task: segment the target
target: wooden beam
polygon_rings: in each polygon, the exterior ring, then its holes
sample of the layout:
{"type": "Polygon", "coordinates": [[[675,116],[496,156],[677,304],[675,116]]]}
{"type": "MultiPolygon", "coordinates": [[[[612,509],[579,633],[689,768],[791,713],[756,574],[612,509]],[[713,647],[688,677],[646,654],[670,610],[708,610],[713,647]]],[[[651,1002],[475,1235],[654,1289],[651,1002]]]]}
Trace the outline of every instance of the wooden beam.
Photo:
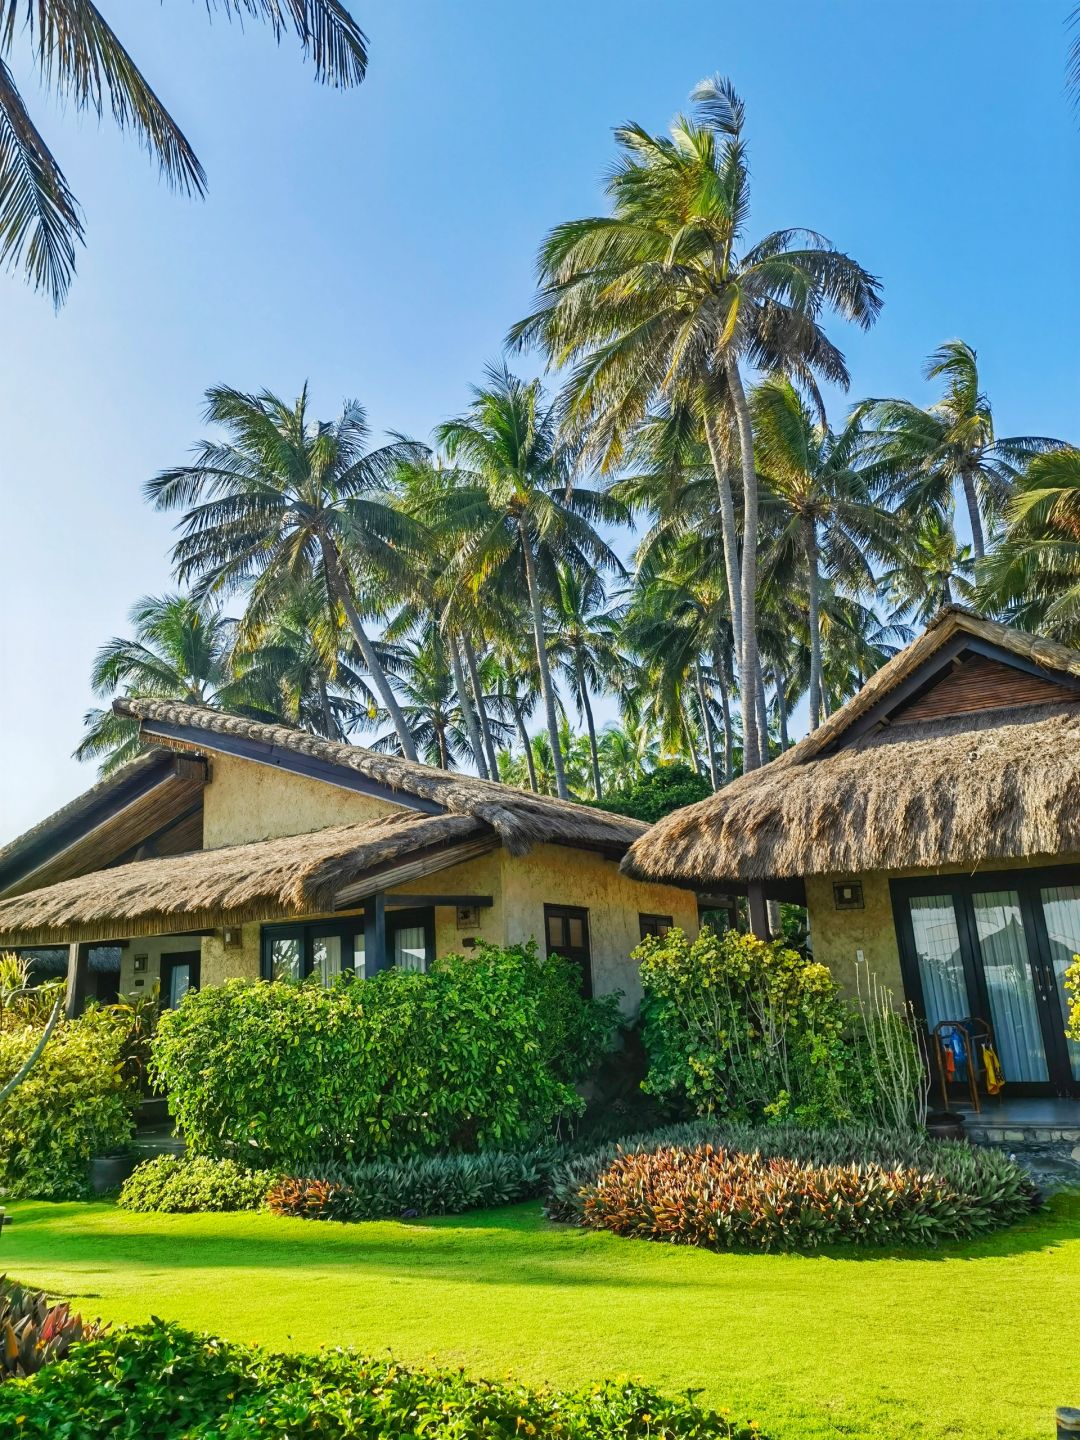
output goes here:
{"type": "Polygon", "coordinates": [[[413,894],[406,892],[386,892],[384,897],[386,908],[406,908],[410,907],[423,908],[440,906],[447,907],[464,907],[487,908],[493,906],[493,895],[467,895],[455,894],[443,895],[413,894]]]}
{"type": "Polygon", "coordinates": [[[80,1015],[84,1007],[88,989],[89,971],[89,944],[82,942],[73,942],[69,947],[65,1011],[68,1019],[73,1020],[80,1015]]]}
{"type": "Polygon", "coordinates": [[[385,893],[380,891],[373,895],[367,903],[365,911],[365,975],[369,977],[390,967],[390,958],[387,953],[385,907],[385,893]]]}
{"type": "Polygon", "coordinates": [[[383,865],[374,867],[360,879],[342,888],[334,895],[334,908],[338,910],[355,908],[378,890],[388,891],[392,888],[447,869],[496,849],[500,843],[497,836],[489,831],[481,835],[456,844],[451,843],[422,850],[383,865]]]}
{"type": "Polygon", "coordinates": [[[767,941],[771,938],[768,919],[768,910],[762,882],[750,882],[747,887],[749,917],[751,933],[760,939],[767,941]]]}

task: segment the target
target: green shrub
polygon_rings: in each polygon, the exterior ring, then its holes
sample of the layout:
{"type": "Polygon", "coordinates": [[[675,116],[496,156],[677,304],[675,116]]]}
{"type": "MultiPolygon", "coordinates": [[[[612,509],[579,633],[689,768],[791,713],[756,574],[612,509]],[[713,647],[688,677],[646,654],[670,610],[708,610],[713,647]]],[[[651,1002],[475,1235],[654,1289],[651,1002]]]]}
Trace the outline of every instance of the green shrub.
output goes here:
{"type": "Polygon", "coordinates": [[[35,1373],[45,1365],[64,1358],[74,1343],[101,1335],[105,1331],[100,1325],[84,1322],[66,1303],[52,1304],[42,1292],[29,1290],[0,1276],[0,1382],[16,1377],[25,1377],[35,1373]]]}
{"type": "Polygon", "coordinates": [[[409,1370],[389,1360],[369,1360],[341,1350],[313,1356],[268,1354],[257,1348],[231,1344],[157,1321],[82,1345],[68,1360],[47,1367],[31,1379],[0,1385],[0,1434],[35,1440],[127,1440],[133,1436],[205,1437],[240,1440],[253,1436],[284,1440],[316,1435],[326,1440],[455,1440],[484,1436],[493,1440],[764,1440],[757,1428],[742,1428],[684,1398],[672,1399],[633,1383],[608,1381],[581,1392],[563,1392],[468,1378],[460,1371],[409,1370]]]}
{"type": "Polygon", "coordinates": [[[770,943],[730,930],[719,936],[707,927],[692,942],[677,928],[661,939],[647,938],[634,954],[641,961],[644,1037],[649,1062],[644,1089],[697,1115],[724,1115],[747,1121],[789,1121],[813,1127],[854,1122],[894,1125],[916,1123],[923,1117],[924,1071],[910,1027],[892,1010],[889,995],[879,990],[856,1006],[848,1003],[826,966],[812,962],[780,942],[770,943]]]}
{"type": "Polygon", "coordinates": [[[424,975],[391,969],[362,982],[344,980],[328,991],[315,984],[232,981],[189,994],[178,1008],[163,1015],[154,1044],[153,1068],[192,1152],[296,1174],[318,1173],[324,1164],[437,1151],[507,1149],[533,1145],[562,1118],[581,1112],[576,1086],[606,1048],[618,1018],[615,998],[582,1000],[576,968],[559,958],[539,958],[533,944],[505,949],[480,944],[473,957],[449,956],[424,975]]]}
{"type": "Polygon", "coordinates": [[[124,1183],[117,1201],[121,1208],[137,1212],[187,1213],[191,1212],[256,1210],[262,1207],[275,1177],[273,1171],[246,1169],[228,1159],[214,1160],[206,1157],[161,1155],[139,1165],[124,1183]]]}
{"type": "MultiPolygon", "coordinates": [[[[133,1132],[135,1108],[138,1102],[137,1055],[141,1042],[135,1034],[132,1012],[125,1007],[90,1007],[76,1021],[60,1021],[31,1073],[0,1108],[0,1190],[11,1196],[58,1200],[87,1196],[89,1161],[92,1155],[113,1152],[127,1144],[133,1132]]],[[[0,1086],[18,1071],[41,1037],[41,1025],[30,1024],[0,1032],[0,1086]]]]}
{"type": "MultiPolygon", "coordinates": [[[[922,1130],[892,1131],[856,1126],[814,1132],[787,1125],[754,1127],[726,1122],[697,1121],[668,1127],[569,1156],[553,1165],[545,1200],[545,1211],[553,1220],[583,1223],[586,1197],[619,1156],[647,1154],[663,1150],[695,1151],[701,1147],[761,1156],[762,1160],[785,1159],[805,1167],[877,1167],[886,1171],[911,1171],[934,1177],[962,1202],[966,1235],[984,1234],[1022,1219],[1038,1205],[1039,1195],[1023,1168],[1003,1152],[932,1139],[922,1130]]],[[[951,1232],[941,1227],[934,1238],[943,1238],[951,1232]]]]}
{"type": "Polygon", "coordinates": [[[378,1161],[346,1167],[327,1167],[315,1178],[285,1178],[273,1186],[267,1199],[273,1213],[309,1218],[348,1221],[454,1214],[515,1203],[540,1196],[548,1183],[559,1150],[550,1144],[525,1152],[492,1152],[378,1161]]]}
{"type": "Polygon", "coordinates": [[[1068,1013],[1066,1025],[1066,1034],[1069,1039],[1080,1041],[1080,955],[1076,955],[1065,973],[1065,986],[1068,1005],[1068,1013]]]}

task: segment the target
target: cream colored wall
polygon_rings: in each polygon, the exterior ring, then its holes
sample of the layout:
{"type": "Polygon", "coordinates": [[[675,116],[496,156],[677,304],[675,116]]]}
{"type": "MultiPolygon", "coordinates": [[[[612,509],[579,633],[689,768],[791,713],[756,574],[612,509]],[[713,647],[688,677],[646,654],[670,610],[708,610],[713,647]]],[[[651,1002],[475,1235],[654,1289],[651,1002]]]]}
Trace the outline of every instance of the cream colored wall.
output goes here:
{"type": "Polygon", "coordinates": [[[161,957],[168,954],[187,953],[200,950],[200,937],[174,935],[169,936],[142,937],[129,940],[121,951],[120,994],[135,997],[149,996],[159,983],[161,971],[161,957]],[[147,956],[147,970],[136,973],[134,968],[135,956],[147,956]]]}
{"type": "MultiPolygon", "coordinates": [[[[405,894],[491,895],[493,904],[480,910],[478,928],[458,929],[455,906],[435,906],[436,954],[440,957],[456,951],[468,951],[467,939],[483,939],[495,943],[522,943],[534,937],[542,951],[544,942],[544,904],[557,904],[588,909],[594,988],[597,995],[621,989],[624,1008],[631,1013],[642,998],[636,968],[629,956],[639,942],[639,913],[667,914],[691,936],[697,933],[696,897],[688,891],[633,881],[621,875],[617,864],[592,852],[542,844],[523,857],[512,857],[503,848],[396,888],[405,894]]],[[[220,933],[202,940],[202,984],[215,984],[234,977],[257,978],[260,972],[260,924],[243,925],[241,946],[225,950],[220,933]]]]}
{"type": "Polygon", "coordinates": [[[204,792],[204,847],[208,849],[237,843],[311,832],[333,825],[360,822],[401,811],[395,804],[255,762],[229,756],[215,755],[211,762],[210,781],[204,792]]]}
{"type": "MultiPolygon", "coordinates": [[[[867,974],[873,974],[899,997],[904,995],[889,883],[892,879],[973,874],[972,867],[950,866],[933,869],[911,868],[857,875],[832,875],[806,878],[807,905],[814,958],[827,966],[846,990],[855,993],[858,950],[862,951],[867,974]],[[864,909],[839,912],[834,906],[833,883],[854,880],[862,882],[864,909]]],[[[987,861],[982,870],[993,871],[1023,870],[1058,865],[1080,865],[1080,855],[1028,857],[1010,861],[987,861]]]]}
{"type": "Polygon", "coordinates": [[[517,859],[502,850],[503,902],[507,919],[506,942],[515,944],[534,937],[543,949],[545,903],[582,907],[588,909],[594,992],[600,994],[622,990],[624,1009],[631,1013],[642,999],[636,966],[629,957],[640,941],[639,913],[666,914],[692,937],[698,929],[696,897],[693,893],[673,887],[640,883],[620,874],[618,864],[589,851],[547,844],[537,846],[527,855],[517,859]]]}

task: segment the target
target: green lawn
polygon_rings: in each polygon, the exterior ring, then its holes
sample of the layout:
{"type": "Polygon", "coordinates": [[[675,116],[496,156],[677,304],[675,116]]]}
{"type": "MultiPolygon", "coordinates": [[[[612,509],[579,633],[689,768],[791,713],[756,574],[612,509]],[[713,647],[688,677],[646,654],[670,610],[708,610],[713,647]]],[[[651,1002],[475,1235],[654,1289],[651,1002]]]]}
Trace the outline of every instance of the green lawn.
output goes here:
{"type": "Polygon", "coordinates": [[[126,1214],[109,1205],[23,1203],[12,1207],[16,1222],[0,1236],[1,1267],[20,1279],[74,1299],[81,1310],[125,1323],[155,1314],[240,1340],[302,1350],[333,1342],[416,1362],[460,1362],[476,1373],[576,1385],[607,1375],[630,1374],[674,1392],[691,1387],[781,1437],[1047,1437],[1056,1405],[1080,1403],[1076,1324],[1080,1308],[1080,1195],[1059,1196],[1048,1213],[994,1239],[927,1255],[834,1254],[826,1257],[718,1255],[548,1226],[534,1204],[446,1220],[342,1226],[254,1215],[147,1216],[126,1214]]]}

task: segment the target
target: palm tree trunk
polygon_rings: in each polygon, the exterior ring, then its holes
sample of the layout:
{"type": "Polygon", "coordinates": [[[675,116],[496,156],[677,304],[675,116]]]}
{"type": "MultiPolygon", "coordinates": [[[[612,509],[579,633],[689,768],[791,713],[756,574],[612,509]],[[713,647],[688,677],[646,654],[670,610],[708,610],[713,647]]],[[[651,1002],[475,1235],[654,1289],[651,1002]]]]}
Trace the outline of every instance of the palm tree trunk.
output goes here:
{"type": "Polygon", "coordinates": [[[680,698],[677,702],[684,742],[696,774],[704,778],[704,772],[693,728],[690,721],[685,702],[680,698]]]}
{"type": "Polygon", "coordinates": [[[707,411],[705,417],[705,431],[718,491],[721,515],[721,528],[728,595],[737,646],[741,633],[741,618],[742,612],[740,567],[733,495],[728,467],[722,449],[714,417],[707,411]]]}
{"type": "Polygon", "coordinates": [[[728,783],[733,777],[733,740],[731,718],[730,691],[731,681],[729,653],[726,644],[717,644],[714,653],[714,668],[719,689],[724,730],[724,784],[728,783]]]}
{"type": "Polygon", "coordinates": [[[543,618],[543,609],[531,540],[524,526],[519,526],[524,556],[527,586],[531,609],[541,688],[546,717],[546,721],[558,796],[564,800],[569,798],[558,728],[554,689],[549,668],[543,618]]]}
{"type": "Polygon", "coordinates": [[[985,537],[974,478],[966,469],[962,476],[962,481],[972,534],[973,549],[976,560],[982,560],[985,556],[985,537]]]}
{"type": "Polygon", "coordinates": [[[734,356],[729,356],[726,367],[729,386],[739,434],[743,491],[743,541],[741,561],[741,633],[740,664],[744,754],[744,772],[756,768],[762,763],[764,741],[760,738],[755,692],[758,681],[756,614],[757,555],[758,537],[758,490],[754,456],[751,418],[738,364],[734,356]]]}
{"type": "Polygon", "coordinates": [[[439,764],[442,769],[449,769],[449,760],[445,726],[438,722],[435,727],[439,757],[439,764]]]}
{"type": "Polygon", "coordinates": [[[472,686],[478,720],[487,760],[487,766],[492,779],[498,779],[497,758],[481,685],[475,649],[468,635],[462,635],[462,642],[472,686]]]}
{"type": "Polygon", "coordinates": [[[788,729],[788,719],[784,676],[775,668],[773,673],[781,748],[782,752],[786,751],[791,745],[788,729]]]}
{"type": "Polygon", "coordinates": [[[816,521],[808,517],[804,522],[805,546],[808,571],[808,610],[810,649],[809,710],[809,724],[811,732],[821,724],[822,682],[822,651],[820,617],[820,573],[816,521]]]}
{"type": "Polygon", "coordinates": [[[325,535],[320,538],[321,550],[329,588],[333,596],[341,604],[365,666],[391,720],[405,758],[415,763],[418,759],[415,745],[398,702],[385,671],[366,632],[352,596],[351,587],[347,579],[335,544],[325,535]]]}
{"type": "Polygon", "coordinates": [[[602,799],[602,785],[595,725],[584,669],[579,651],[575,649],[575,674],[583,712],[586,720],[590,751],[590,756],[594,787],[594,798],[598,801],[602,799]]]}
{"type": "Polygon", "coordinates": [[[337,728],[330,705],[328,691],[324,677],[320,673],[316,681],[326,737],[332,740],[337,738],[337,728]]]}
{"type": "Polygon", "coordinates": [[[533,793],[539,793],[537,775],[534,756],[531,743],[520,707],[516,702],[513,706],[514,717],[527,767],[530,783],[530,787],[533,793]]]}
{"type": "Polygon", "coordinates": [[[716,764],[715,746],[711,720],[700,660],[695,662],[695,678],[698,702],[701,714],[711,786],[714,792],[719,788],[716,764]]]}
{"type": "Polygon", "coordinates": [[[757,667],[757,679],[756,700],[759,746],[761,764],[767,763],[769,759],[769,720],[763,668],[759,651],[756,658],[757,667]]]}
{"type": "Polygon", "coordinates": [[[453,681],[474,761],[480,778],[496,778],[489,775],[477,722],[465,682],[457,646],[457,638],[452,631],[447,634],[447,644],[453,681]]]}

